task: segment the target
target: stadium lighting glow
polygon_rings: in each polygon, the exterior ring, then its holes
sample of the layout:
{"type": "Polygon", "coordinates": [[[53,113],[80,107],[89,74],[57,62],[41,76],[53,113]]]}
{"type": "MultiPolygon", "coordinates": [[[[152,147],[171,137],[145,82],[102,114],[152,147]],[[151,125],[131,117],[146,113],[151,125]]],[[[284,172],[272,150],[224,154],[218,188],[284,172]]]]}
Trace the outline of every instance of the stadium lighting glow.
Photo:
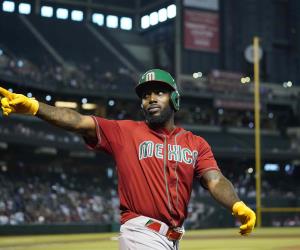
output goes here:
{"type": "Polygon", "coordinates": [[[1,167],[1,171],[4,172],[8,171],[7,170],[7,166],[6,165],[2,165],[1,167]]]}
{"type": "Polygon", "coordinates": [[[193,78],[198,79],[196,78],[201,78],[203,74],[201,73],[203,72],[194,72],[193,74],[193,78]]]}
{"type": "Polygon", "coordinates": [[[285,172],[289,175],[292,175],[295,169],[295,166],[290,164],[286,164],[284,168],[285,172]]]}
{"type": "Polygon", "coordinates": [[[45,97],[46,101],[51,101],[52,97],[49,95],[48,95],[45,97]]]}
{"type": "Polygon", "coordinates": [[[246,76],[248,77],[242,77],[241,80],[240,80],[242,84],[249,83],[251,79],[249,78],[251,77],[246,76]]]}
{"type": "Polygon", "coordinates": [[[27,95],[27,97],[31,98],[33,96],[31,92],[28,92],[27,95]]]}
{"type": "Polygon", "coordinates": [[[92,22],[100,26],[103,26],[104,24],[104,15],[99,13],[94,13],[92,16],[92,22]]]}
{"type": "Polygon", "coordinates": [[[111,100],[108,101],[108,105],[112,107],[113,106],[115,105],[115,101],[111,99],[111,100]]]}
{"type": "Polygon", "coordinates": [[[279,171],[280,169],[279,165],[274,163],[266,163],[264,166],[264,170],[267,171],[279,171]]]}
{"type": "Polygon", "coordinates": [[[56,108],[57,107],[72,108],[74,109],[77,108],[77,103],[75,102],[57,101],[55,103],[56,108]]]}
{"type": "Polygon", "coordinates": [[[118,26],[118,17],[114,15],[108,15],[106,18],[106,26],[109,28],[117,28],[118,26]]]}
{"type": "Polygon", "coordinates": [[[83,19],[83,12],[79,10],[73,10],[71,13],[71,19],[74,21],[82,21],[83,19]]]}
{"type": "Polygon", "coordinates": [[[20,68],[24,66],[24,62],[22,60],[18,60],[17,62],[17,66],[20,68]]]}
{"type": "Polygon", "coordinates": [[[93,110],[97,108],[97,105],[93,103],[86,103],[82,104],[82,109],[87,110],[93,110]]]}
{"type": "Polygon", "coordinates": [[[154,26],[154,25],[158,24],[158,12],[152,12],[150,15],[150,25],[154,26]]]}
{"type": "Polygon", "coordinates": [[[141,27],[142,29],[146,29],[150,26],[150,22],[149,15],[146,15],[142,17],[141,20],[141,27]]]}
{"type": "Polygon", "coordinates": [[[175,17],[176,15],[176,5],[174,4],[170,5],[167,7],[167,15],[169,19],[170,17],[170,19],[175,17]]]}
{"type": "Polygon", "coordinates": [[[126,17],[121,17],[120,22],[120,28],[124,30],[131,30],[132,28],[132,18],[126,17]]]}
{"type": "Polygon", "coordinates": [[[5,1],[2,3],[2,7],[3,11],[8,12],[14,12],[15,8],[15,3],[11,1],[5,1]]]}
{"type": "Polygon", "coordinates": [[[43,223],[45,221],[45,217],[43,216],[39,216],[38,219],[39,223],[43,223]]]}
{"type": "Polygon", "coordinates": [[[20,3],[19,6],[19,13],[21,14],[25,14],[27,15],[31,13],[31,5],[27,3],[20,3]]]}
{"type": "Polygon", "coordinates": [[[68,17],[68,10],[64,8],[58,8],[56,11],[56,17],[59,19],[67,19],[68,17]]]}
{"type": "Polygon", "coordinates": [[[86,104],[88,100],[86,99],[88,98],[82,98],[82,101],[81,99],[82,104],[86,104]]]}
{"type": "Polygon", "coordinates": [[[107,171],[107,176],[108,178],[112,178],[113,176],[113,169],[112,168],[108,168],[107,171]]]}
{"type": "Polygon", "coordinates": [[[167,20],[167,9],[165,8],[163,8],[158,11],[158,16],[159,22],[163,22],[167,20]]]}
{"type": "Polygon", "coordinates": [[[293,83],[290,81],[286,81],[288,82],[284,82],[283,85],[284,88],[289,88],[293,86],[293,83]]]}
{"type": "Polygon", "coordinates": [[[268,115],[269,120],[270,119],[273,119],[274,117],[274,115],[271,111],[268,115]]]}
{"type": "Polygon", "coordinates": [[[52,17],[53,15],[53,8],[49,6],[42,6],[41,9],[41,16],[46,17],[52,17]]]}

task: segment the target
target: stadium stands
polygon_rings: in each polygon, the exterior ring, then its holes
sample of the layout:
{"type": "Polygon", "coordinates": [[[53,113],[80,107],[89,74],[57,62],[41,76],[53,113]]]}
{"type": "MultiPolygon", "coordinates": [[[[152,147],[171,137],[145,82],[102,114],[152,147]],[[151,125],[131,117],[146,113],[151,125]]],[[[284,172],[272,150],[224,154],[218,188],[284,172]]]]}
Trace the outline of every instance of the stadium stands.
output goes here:
{"type": "Polygon", "coordinates": [[[0,29],[2,34],[1,39],[0,44],[6,46],[2,49],[6,49],[12,53],[16,57],[34,62],[35,65],[43,65],[48,66],[49,62],[51,66],[54,62],[51,56],[48,52],[43,46],[40,42],[26,26],[19,15],[12,15],[8,13],[0,12],[0,29]]]}

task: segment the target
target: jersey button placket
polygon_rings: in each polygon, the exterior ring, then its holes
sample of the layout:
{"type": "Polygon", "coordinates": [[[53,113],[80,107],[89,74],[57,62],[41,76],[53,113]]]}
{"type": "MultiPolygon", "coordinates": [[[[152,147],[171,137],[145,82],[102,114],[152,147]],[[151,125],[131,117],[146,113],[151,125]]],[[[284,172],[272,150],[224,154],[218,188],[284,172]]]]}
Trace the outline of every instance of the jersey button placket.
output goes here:
{"type": "Polygon", "coordinates": [[[168,144],[167,137],[166,135],[162,136],[164,137],[164,175],[166,190],[166,194],[168,202],[168,207],[171,214],[172,212],[171,197],[169,183],[170,180],[169,175],[169,169],[168,152],[168,144]]]}
{"type": "MultiPolygon", "coordinates": [[[[175,212],[174,208],[177,206],[177,192],[176,188],[177,184],[176,168],[177,161],[175,160],[168,157],[169,183],[169,188],[170,192],[171,202],[173,209],[171,212],[173,215],[175,212]]],[[[174,144],[169,144],[171,145],[175,145],[175,141],[174,140],[174,144]]]]}

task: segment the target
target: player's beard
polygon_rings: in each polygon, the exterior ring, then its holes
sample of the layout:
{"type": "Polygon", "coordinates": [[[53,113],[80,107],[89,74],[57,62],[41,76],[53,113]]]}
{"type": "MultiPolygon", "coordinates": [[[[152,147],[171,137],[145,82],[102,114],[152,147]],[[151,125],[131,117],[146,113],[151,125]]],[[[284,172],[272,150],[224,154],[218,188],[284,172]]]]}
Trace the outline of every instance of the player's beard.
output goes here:
{"type": "Polygon", "coordinates": [[[169,104],[165,109],[161,110],[161,111],[159,115],[155,115],[151,114],[146,110],[145,109],[143,113],[144,115],[146,120],[150,127],[156,128],[163,127],[166,123],[166,122],[170,120],[173,114],[173,109],[172,109],[169,104]]]}

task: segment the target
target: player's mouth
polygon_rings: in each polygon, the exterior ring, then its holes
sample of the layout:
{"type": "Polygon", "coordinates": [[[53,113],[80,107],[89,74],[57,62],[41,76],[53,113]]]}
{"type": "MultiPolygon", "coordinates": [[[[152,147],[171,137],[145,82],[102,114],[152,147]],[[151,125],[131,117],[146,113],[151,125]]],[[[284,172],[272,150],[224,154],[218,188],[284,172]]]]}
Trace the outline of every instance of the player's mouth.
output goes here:
{"type": "Polygon", "coordinates": [[[155,113],[159,111],[161,110],[159,109],[161,109],[159,105],[152,105],[147,109],[149,113],[155,113]]]}

